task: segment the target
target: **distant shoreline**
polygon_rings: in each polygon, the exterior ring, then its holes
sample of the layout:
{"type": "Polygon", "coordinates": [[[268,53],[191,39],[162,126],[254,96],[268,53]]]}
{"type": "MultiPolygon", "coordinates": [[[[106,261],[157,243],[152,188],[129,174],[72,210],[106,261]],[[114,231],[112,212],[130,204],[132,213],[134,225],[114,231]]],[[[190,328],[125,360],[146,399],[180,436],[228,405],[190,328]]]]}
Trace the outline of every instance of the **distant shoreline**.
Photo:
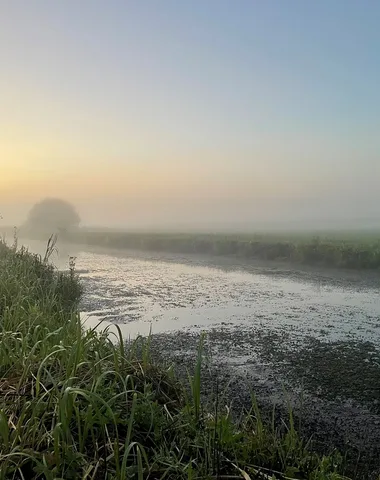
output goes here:
{"type": "MultiPolygon", "coordinates": [[[[368,270],[352,270],[321,266],[313,266],[302,264],[296,264],[284,261],[273,261],[254,258],[246,259],[230,255],[220,255],[189,253],[185,254],[179,253],[122,248],[112,248],[58,240],[57,248],[61,257],[77,256],[80,251],[84,251],[102,255],[108,255],[126,258],[135,258],[143,260],[185,264],[196,266],[202,266],[220,269],[227,271],[243,271],[247,273],[289,278],[295,281],[308,282],[319,284],[327,284],[345,287],[371,289],[380,287],[380,276],[378,271],[368,270]]],[[[31,246],[31,250],[43,255],[46,247],[46,240],[27,239],[20,237],[19,245],[31,246]]]]}
{"type": "MultiPolygon", "coordinates": [[[[160,254],[187,255],[197,255],[231,259],[240,263],[262,263],[273,268],[309,268],[327,270],[370,272],[378,275],[380,271],[380,233],[376,231],[336,232],[315,234],[303,232],[283,233],[232,234],[168,233],[127,232],[102,229],[97,230],[81,228],[75,231],[60,232],[59,237],[60,241],[80,245],[84,245],[118,251],[122,250],[148,252],[160,254]]],[[[49,238],[47,234],[28,235],[20,230],[20,235],[33,239],[40,240],[49,238]]],[[[2,228],[10,242],[14,234],[14,229],[2,228]]]]}

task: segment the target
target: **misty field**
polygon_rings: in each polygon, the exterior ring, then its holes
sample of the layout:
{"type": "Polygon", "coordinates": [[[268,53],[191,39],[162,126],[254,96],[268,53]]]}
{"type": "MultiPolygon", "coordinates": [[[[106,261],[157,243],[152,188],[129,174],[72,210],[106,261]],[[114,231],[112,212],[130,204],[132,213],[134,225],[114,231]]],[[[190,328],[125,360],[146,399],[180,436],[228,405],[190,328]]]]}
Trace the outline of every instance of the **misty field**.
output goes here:
{"type": "MultiPolygon", "coordinates": [[[[101,228],[87,228],[78,226],[79,219],[74,208],[66,202],[58,201],[58,208],[50,199],[35,205],[37,219],[30,215],[27,222],[17,231],[21,237],[45,240],[52,234],[58,233],[59,238],[69,242],[113,249],[124,249],[186,254],[195,254],[219,256],[228,256],[243,259],[259,260],[292,264],[356,270],[378,270],[380,266],[380,230],[362,230],[296,231],[244,233],[189,233],[132,231],[101,228]],[[65,225],[64,229],[58,225],[65,225]]],[[[0,228],[0,234],[9,239],[14,235],[14,229],[3,225],[0,228]]]]}
{"type": "Polygon", "coordinates": [[[279,423],[263,421],[254,399],[251,410],[234,420],[217,391],[212,405],[204,405],[201,398],[202,364],[203,349],[200,343],[194,369],[185,381],[176,378],[172,366],[155,363],[151,359],[148,339],[125,344],[121,338],[111,338],[110,334],[82,329],[77,306],[83,289],[72,265],[68,272],[59,272],[47,263],[52,244],[45,259],[0,242],[0,479],[120,479],[135,478],[198,479],[235,478],[335,480],[342,479],[338,472],[343,469],[342,456],[335,452],[328,456],[319,456],[297,435],[291,411],[279,423]]]}
{"type": "Polygon", "coordinates": [[[189,234],[125,232],[109,230],[99,230],[81,229],[77,231],[64,234],[67,240],[84,244],[109,248],[133,249],[151,251],[187,254],[199,254],[233,256],[243,259],[255,259],[314,266],[341,268],[358,270],[362,269],[371,270],[377,270],[380,266],[380,233],[376,231],[370,232],[330,232],[315,234],[307,233],[239,234],[189,234]]]}

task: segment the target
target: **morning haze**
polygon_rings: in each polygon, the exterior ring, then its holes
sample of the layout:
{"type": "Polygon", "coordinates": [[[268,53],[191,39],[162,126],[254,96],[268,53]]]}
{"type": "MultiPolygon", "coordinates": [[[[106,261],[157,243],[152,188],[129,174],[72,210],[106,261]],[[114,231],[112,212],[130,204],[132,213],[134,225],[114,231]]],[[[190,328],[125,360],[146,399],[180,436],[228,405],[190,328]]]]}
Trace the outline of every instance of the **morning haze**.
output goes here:
{"type": "Polygon", "coordinates": [[[273,228],[378,226],[380,159],[379,35],[380,5],[373,1],[267,2],[196,1],[190,2],[93,2],[55,2],[36,0],[28,2],[17,1],[0,3],[0,52],[5,73],[0,77],[1,112],[0,117],[0,205],[5,224],[22,224],[31,206],[44,197],[62,197],[76,206],[84,225],[124,228],[203,230],[273,228]]]}
{"type": "Polygon", "coordinates": [[[0,479],[178,480],[227,479],[380,480],[380,28],[380,0],[0,0],[0,309],[0,479]]]}

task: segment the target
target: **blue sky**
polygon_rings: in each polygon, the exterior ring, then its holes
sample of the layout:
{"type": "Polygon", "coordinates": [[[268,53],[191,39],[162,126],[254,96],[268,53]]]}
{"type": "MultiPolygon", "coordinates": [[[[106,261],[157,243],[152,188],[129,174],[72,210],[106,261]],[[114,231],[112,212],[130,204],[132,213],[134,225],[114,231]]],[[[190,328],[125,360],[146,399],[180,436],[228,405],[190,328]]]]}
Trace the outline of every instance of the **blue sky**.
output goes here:
{"type": "Polygon", "coordinates": [[[0,161],[4,172],[0,182],[0,199],[7,213],[21,217],[28,206],[45,194],[64,196],[76,203],[86,222],[121,224],[160,221],[185,222],[238,220],[249,223],[264,218],[358,217],[375,214],[380,176],[380,54],[380,1],[309,1],[194,0],[130,1],[123,0],[5,1],[0,1],[0,57],[5,74],[0,76],[0,161]]]}

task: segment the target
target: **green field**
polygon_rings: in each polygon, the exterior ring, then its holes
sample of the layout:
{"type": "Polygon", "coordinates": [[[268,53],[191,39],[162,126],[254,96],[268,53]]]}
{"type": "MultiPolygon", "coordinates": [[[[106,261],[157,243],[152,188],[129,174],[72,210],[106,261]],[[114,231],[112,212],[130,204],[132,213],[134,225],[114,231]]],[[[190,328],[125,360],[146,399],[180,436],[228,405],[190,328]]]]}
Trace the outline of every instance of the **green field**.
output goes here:
{"type": "Polygon", "coordinates": [[[203,405],[200,394],[202,353],[201,344],[195,368],[186,381],[177,379],[171,366],[155,364],[150,360],[149,341],[140,339],[128,344],[92,330],[83,331],[78,311],[78,304],[82,291],[73,263],[66,273],[58,272],[48,264],[49,251],[45,259],[21,249],[0,244],[0,479],[167,479],[227,479],[246,478],[276,479],[291,478],[321,480],[343,479],[337,472],[343,468],[339,455],[320,457],[297,435],[291,413],[280,424],[264,423],[254,401],[251,410],[235,421],[219,396],[210,408],[203,405]]]}
{"type": "MultiPolygon", "coordinates": [[[[74,231],[59,231],[59,239],[75,243],[114,249],[131,249],[147,251],[188,254],[198,254],[236,257],[245,260],[266,260],[274,262],[285,262],[296,265],[303,265],[356,270],[378,270],[380,266],[380,230],[355,230],[297,231],[264,233],[214,233],[165,233],[100,229],[80,228],[74,231]]],[[[31,236],[45,241],[52,232],[38,233],[24,232],[20,229],[20,235],[31,236]]],[[[8,239],[13,237],[13,228],[1,227],[0,234],[5,235],[8,239]]]]}
{"type": "Polygon", "coordinates": [[[67,233],[63,236],[71,241],[96,246],[111,248],[119,248],[187,254],[229,255],[244,259],[256,259],[319,266],[359,270],[364,269],[377,271],[380,267],[380,232],[376,231],[304,232],[245,234],[191,234],[124,232],[109,230],[96,230],[82,229],[74,233],[67,233]]]}

